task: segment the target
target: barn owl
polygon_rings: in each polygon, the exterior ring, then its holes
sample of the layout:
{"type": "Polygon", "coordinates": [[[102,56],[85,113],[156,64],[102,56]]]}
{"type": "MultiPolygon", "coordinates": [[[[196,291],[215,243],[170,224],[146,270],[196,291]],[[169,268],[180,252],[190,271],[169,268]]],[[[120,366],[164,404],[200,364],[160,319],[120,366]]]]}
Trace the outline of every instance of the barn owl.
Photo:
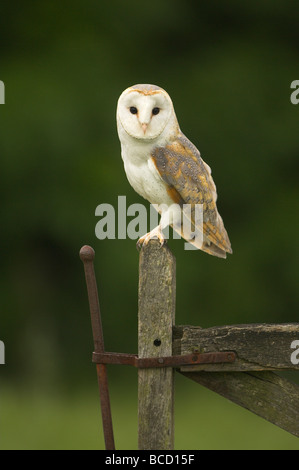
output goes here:
{"type": "Polygon", "coordinates": [[[217,198],[216,187],[211,175],[211,169],[202,159],[199,151],[185,136],[180,129],[171,98],[165,90],[155,85],[142,84],[129,87],[120,96],[117,106],[117,126],[121,147],[121,153],[126,174],[129,182],[136,192],[156,207],[161,216],[159,225],[149,233],[140,238],[137,245],[147,244],[151,238],[157,238],[162,245],[165,241],[163,230],[168,224],[186,240],[206,253],[222,258],[226,258],[226,253],[232,253],[231,245],[221,217],[217,210],[216,202],[217,198]],[[192,231],[199,230],[202,235],[199,243],[197,238],[190,239],[190,233],[183,228],[181,216],[188,204],[192,207],[188,214],[192,231]],[[202,222],[199,227],[194,217],[194,207],[202,204],[202,222]]]}

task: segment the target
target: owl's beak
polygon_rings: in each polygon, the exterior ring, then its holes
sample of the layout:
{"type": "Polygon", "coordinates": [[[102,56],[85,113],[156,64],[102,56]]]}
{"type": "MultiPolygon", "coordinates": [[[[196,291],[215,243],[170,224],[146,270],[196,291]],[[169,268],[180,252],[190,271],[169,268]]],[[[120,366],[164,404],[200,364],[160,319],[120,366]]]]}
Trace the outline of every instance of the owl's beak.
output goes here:
{"type": "Polygon", "coordinates": [[[149,124],[144,123],[142,124],[141,125],[141,126],[143,130],[143,131],[145,135],[148,125],[149,124]]]}

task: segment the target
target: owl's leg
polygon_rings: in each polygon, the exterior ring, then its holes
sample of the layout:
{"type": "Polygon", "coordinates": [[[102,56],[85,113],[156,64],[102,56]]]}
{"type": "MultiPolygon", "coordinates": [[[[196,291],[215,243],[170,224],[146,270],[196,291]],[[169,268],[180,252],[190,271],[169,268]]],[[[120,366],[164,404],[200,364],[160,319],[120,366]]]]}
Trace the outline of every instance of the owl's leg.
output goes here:
{"type": "Polygon", "coordinates": [[[146,234],[138,240],[137,244],[137,248],[140,249],[142,245],[147,245],[151,239],[157,238],[162,246],[165,244],[166,240],[166,239],[163,234],[161,224],[160,224],[150,232],[146,234]]]}
{"type": "Polygon", "coordinates": [[[137,245],[138,250],[143,244],[147,245],[150,240],[157,237],[162,247],[166,242],[167,238],[164,236],[163,231],[167,226],[175,222],[178,216],[180,221],[181,214],[181,210],[180,205],[176,204],[169,206],[163,204],[154,208],[161,214],[160,224],[150,232],[146,234],[138,240],[137,245]]]}

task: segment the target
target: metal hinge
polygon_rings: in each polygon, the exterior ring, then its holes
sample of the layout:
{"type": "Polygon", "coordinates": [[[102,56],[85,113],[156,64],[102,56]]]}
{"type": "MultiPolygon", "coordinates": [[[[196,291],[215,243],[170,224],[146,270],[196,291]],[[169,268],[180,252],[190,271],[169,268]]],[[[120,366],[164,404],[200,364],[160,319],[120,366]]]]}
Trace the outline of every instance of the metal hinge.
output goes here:
{"type": "Polygon", "coordinates": [[[136,354],[112,353],[106,352],[104,353],[94,352],[92,356],[92,362],[98,364],[110,364],[129,365],[138,368],[148,368],[171,367],[175,368],[185,365],[208,364],[231,363],[235,362],[236,358],[235,352],[230,351],[226,352],[195,353],[185,355],[180,355],[164,357],[139,358],[136,354]]]}

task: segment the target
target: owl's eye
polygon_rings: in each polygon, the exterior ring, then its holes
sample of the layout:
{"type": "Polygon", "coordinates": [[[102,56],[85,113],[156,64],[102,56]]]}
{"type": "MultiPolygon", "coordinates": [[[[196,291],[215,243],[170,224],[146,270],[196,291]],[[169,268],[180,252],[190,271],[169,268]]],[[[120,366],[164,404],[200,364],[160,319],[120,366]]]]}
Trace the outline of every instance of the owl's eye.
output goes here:
{"type": "Polygon", "coordinates": [[[132,106],[131,108],[130,106],[130,110],[131,114],[137,114],[138,112],[137,108],[132,106]]]}
{"type": "Polygon", "coordinates": [[[160,110],[160,108],[156,107],[154,109],[153,107],[152,114],[155,115],[159,114],[160,110]]]}

